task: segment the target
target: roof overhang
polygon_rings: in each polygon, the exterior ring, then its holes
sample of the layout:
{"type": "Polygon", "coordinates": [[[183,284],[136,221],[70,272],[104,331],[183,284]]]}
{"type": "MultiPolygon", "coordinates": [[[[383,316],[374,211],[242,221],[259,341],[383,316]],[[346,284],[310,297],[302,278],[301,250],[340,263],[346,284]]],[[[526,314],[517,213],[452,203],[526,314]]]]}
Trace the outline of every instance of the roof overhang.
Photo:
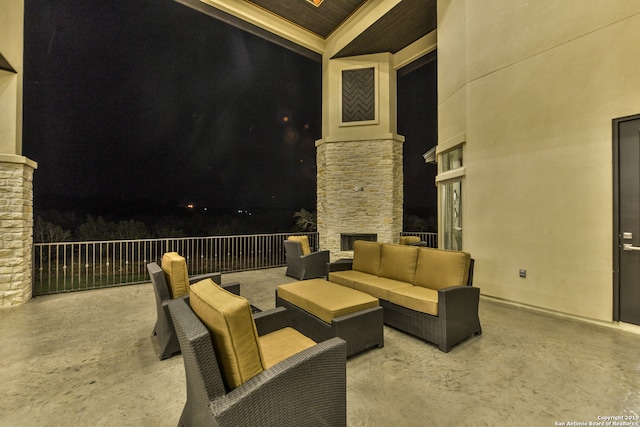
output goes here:
{"type": "Polygon", "coordinates": [[[386,52],[392,53],[398,69],[434,50],[437,44],[436,25],[436,0],[324,0],[318,7],[305,0],[174,0],[192,8],[313,59],[320,61],[323,56],[331,58],[347,57],[386,52]]]}

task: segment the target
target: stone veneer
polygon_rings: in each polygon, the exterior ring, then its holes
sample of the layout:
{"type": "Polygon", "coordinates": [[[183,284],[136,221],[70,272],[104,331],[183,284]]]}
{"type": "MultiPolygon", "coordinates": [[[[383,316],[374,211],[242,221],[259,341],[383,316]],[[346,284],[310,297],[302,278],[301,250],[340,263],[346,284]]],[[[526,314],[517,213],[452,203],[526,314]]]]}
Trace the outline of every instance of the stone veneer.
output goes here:
{"type": "Polygon", "coordinates": [[[330,250],[332,261],[341,258],[354,256],[352,251],[341,251],[341,233],[376,233],[378,241],[397,243],[402,229],[403,217],[403,142],[395,139],[383,140],[345,141],[327,142],[323,140],[317,142],[317,217],[320,242],[320,248],[330,250]]]}
{"type": "Polygon", "coordinates": [[[1,231],[0,244],[0,307],[7,307],[27,302],[32,297],[32,242],[33,220],[33,174],[34,168],[28,164],[7,162],[0,161],[0,227],[1,231]]]}

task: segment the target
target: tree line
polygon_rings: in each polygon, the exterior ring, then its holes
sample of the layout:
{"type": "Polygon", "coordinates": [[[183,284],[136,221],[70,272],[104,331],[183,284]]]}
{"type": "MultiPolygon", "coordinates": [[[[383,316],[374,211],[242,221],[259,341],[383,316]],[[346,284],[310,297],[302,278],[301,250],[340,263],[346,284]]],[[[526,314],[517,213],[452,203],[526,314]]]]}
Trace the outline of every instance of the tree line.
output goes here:
{"type": "Polygon", "coordinates": [[[294,213],[282,211],[258,212],[239,211],[234,213],[218,214],[195,213],[191,214],[156,217],[149,216],[145,217],[125,219],[110,218],[99,215],[87,215],[82,218],[75,212],[46,211],[34,216],[33,237],[35,243],[52,243],[70,241],[135,240],[161,238],[170,238],[267,233],[315,231],[315,213],[302,209],[294,213]]]}
{"type": "MultiPolygon", "coordinates": [[[[82,217],[75,212],[45,211],[35,216],[33,230],[34,243],[50,243],[74,241],[136,240],[162,238],[171,238],[289,232],[311,232],[317,230],[317,222],[316,213],[303,209],[295,212],[277,211],[256,212],[240,211],[234,213],[214,214],[198,213],[156,217],[150,216],[126,219],[111,218],[98,215],[87,215],[82,217]]],[[[437,232],[437,220],[433,218],[425,219],[415,215],[405,215],[403,231],[428,232],[437,232]]]]}

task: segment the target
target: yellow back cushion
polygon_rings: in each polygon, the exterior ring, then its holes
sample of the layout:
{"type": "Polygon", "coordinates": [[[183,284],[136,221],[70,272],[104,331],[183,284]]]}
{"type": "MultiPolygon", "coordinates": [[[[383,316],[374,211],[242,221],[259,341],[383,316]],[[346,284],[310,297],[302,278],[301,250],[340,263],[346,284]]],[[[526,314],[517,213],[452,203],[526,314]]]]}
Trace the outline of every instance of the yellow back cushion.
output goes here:
{"type": "Polygon", "coordinates": [[[448,287],[467,285],[470,262],[470,255],[464,252],[443,250],[428,248],[420,248],[419,251],[414,285],[437,290],[448,287]]]}
{"type": "Polygon", "coordinates": [[[233,389],[247,381],[264,370],[264,363],[260,347],[258,335],[249,302],[244,298],[231,293],[218,286],[210,278],[193,284],[190,288],[190,304],[192,309],[209,330],[211,334],[216,355],[226,384],[229,389],[233,389]]]}
{"type": "Polygon", "coordinates": [[[399,242],[399,244],[404,245],[408,245],[413,243],[417,243],[421,241],[419,236],[401,236],[399,242]]]}
{"type": "Polygon", "coordinates": [[[308,238],[308,236],[304,235],[306,236],[292,236],[288,237],[288,240],[297,241],[301,243],[301,247],[303,255],[307,255],[311,253],[310,246],[308,238]]]}
{"type": "Polygon", "coordinates": [[[414,280],[418,251],[418,247],[414,246],[390,244],[384,244],[382,247],[382,252],[380,272],[380,276],[412,284],[414,280]]]}
{"type": "Polygon", "coordinates": [[[351,269],[375,275],[378,275],[380,270],[381,244],[377,242],[373,242],[360,240],[356,240],[353,245],[354,249],[353,268],[351,269]]]}
{"type": "Polygon", "coordinates": [[[171,294],[172,298],[178,298],[188,293],[189,281],[186,261],[187,260],[176,252],[168,252],[163,255],[161,262],[161,267],[164,272],[171,294]]]}

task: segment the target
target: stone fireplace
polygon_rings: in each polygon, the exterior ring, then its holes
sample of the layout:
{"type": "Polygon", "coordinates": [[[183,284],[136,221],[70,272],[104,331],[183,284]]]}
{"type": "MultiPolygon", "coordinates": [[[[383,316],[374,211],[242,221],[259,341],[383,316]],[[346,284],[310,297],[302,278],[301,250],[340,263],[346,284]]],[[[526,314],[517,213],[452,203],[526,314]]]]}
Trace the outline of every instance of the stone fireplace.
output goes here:
{"type": "Polygon", "coordinates": [[[373,233],[341,233],[341,244],[340,251],[352,251],[354,242],[358,240],[373,241],[377,241],[377,234],[373,233]]]}
{"type": "Polygon", "coordinates": [[[353,257],[352,242],[358,238],[397,244],[402,229],[403,199],[402,140],[378,140],[372,141],[318,142],[317,147],[318,175],[318,227],[321,248],[330,250],[331,260],[353,257]]]}

